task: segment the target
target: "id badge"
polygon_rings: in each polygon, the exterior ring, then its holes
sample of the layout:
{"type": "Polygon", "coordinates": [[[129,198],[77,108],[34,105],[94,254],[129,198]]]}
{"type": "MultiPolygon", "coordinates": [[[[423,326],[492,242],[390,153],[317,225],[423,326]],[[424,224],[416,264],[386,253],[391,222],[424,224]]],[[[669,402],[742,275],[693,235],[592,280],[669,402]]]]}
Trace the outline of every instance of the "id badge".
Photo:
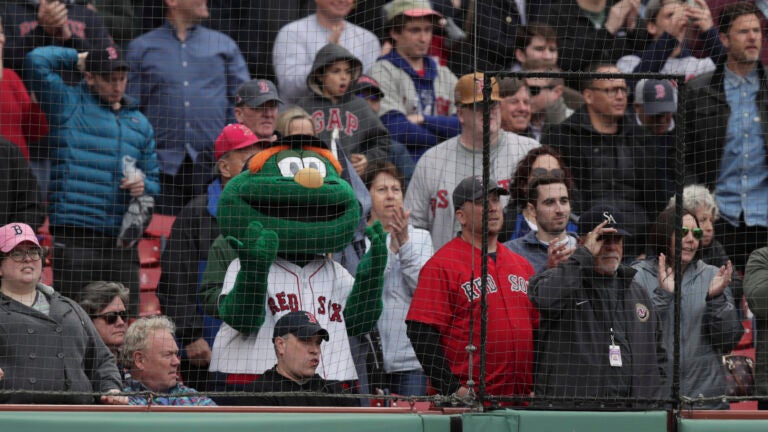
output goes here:
{"type": "Polygon", "coordinates": [[[609,359],[611,367],[622,367],[621,351],[619,346],[611,344],[609,347],[609,359]]]}

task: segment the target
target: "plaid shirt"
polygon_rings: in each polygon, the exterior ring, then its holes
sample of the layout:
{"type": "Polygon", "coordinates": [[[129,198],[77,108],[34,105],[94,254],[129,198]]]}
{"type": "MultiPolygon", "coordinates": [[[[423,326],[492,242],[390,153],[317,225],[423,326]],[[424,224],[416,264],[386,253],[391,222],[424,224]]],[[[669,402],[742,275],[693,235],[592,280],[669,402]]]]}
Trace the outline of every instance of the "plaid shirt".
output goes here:
{"type": "MultiPolygon", "coordinates": [[[[127,393],[142,392],[147,392],[151,394],[152,404],[158,405],[177,406],[216,406],[216,403],[208,397],[191,395],[198,392],[196,390],[177,383],[175,386],[167,390],[164,394],[183,394],[186,396],[158,396],[141,383],[129,378],[123,391],[127,393]]],[[[150,396],[137,395],[129,397],[129,405],[148,405],[150,400],[150,396]]]]}

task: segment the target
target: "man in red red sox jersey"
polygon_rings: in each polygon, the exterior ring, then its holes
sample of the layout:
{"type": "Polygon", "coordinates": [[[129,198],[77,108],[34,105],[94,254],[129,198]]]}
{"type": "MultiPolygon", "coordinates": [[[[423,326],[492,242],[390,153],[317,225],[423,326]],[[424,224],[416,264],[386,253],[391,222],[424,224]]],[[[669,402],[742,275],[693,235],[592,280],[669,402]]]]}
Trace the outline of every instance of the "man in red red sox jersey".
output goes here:
{"type": "Polygon", "coordinates": [[[479,175],[463,179],[452,193],[456,217],[462,228],[460,235],[439,249],[422,269],[406,321],[409,337],[423,368],[440,394],[447,395],[452,394],[464,398],[471,393],[466,383],[469,378],[479,383],[480,351],[475,352],[470,374],[467,347],[470,343],[470,322],[473,322],[471,344],[480,347],[481,242],[483,238],[482,225],[482,197],[488,193],[488,263],[487,300],[488,307],[486,343],[486,393],[495,396],[529,396],[532,390],[533,344],[533,331],[538,325],[538,313],[527,297],[528,280],[535,273],[529,262],[496,241],[503,221],[503,214],[500,196],[509,194],[493,179],[486,186],[479,175]]]}

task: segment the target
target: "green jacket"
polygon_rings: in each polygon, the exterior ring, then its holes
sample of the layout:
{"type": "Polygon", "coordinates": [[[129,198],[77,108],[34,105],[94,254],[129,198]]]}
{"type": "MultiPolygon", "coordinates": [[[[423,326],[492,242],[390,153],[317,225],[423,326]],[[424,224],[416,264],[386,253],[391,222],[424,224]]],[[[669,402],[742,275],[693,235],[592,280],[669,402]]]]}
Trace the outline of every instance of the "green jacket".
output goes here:
{"type": "Polygon", "coordinates": [[[756,395],[764,396],[768,395],[768,246],[754,251],[750,256],[746,267],[744,281],[744,291],[748,304],[756,319],[756,329],[757,337],[755,349],[756,360],[755,371],[756,395]]]}
{"type": "Polygon", "coordinates": [[[220,234],[214,241],[210,248],[206,268],[201,282],[200,297],[201,302],[207,315],[218,318],[219,298],[221,294],[223,282],[228,268],[231,262],[238,258],[237,253],[220,234]]]}

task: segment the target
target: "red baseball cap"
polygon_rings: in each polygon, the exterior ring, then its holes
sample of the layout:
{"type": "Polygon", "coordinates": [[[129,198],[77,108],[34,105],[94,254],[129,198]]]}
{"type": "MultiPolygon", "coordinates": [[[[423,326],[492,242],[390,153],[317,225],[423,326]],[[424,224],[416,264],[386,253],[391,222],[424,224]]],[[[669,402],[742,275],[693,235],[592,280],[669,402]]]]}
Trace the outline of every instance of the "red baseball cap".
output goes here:
{"type": "Polygon", "coordinates": [[[242,124],[229,124],[222,130],[215,143],[215,159],[218,161],[222,156],[231,151],[240,149],[251,146],[259,141],[258,137],[246,126],[242,124]]]}
{"type": "Polygon", "coordinates": [[[31,242],[37,246],[41,246],[34,231],[29,225],[22,223],[11,223],[4,226],[0,227],[0,252],[7,253],[14,249],[18,245],[26,241],[31,242]]]}

